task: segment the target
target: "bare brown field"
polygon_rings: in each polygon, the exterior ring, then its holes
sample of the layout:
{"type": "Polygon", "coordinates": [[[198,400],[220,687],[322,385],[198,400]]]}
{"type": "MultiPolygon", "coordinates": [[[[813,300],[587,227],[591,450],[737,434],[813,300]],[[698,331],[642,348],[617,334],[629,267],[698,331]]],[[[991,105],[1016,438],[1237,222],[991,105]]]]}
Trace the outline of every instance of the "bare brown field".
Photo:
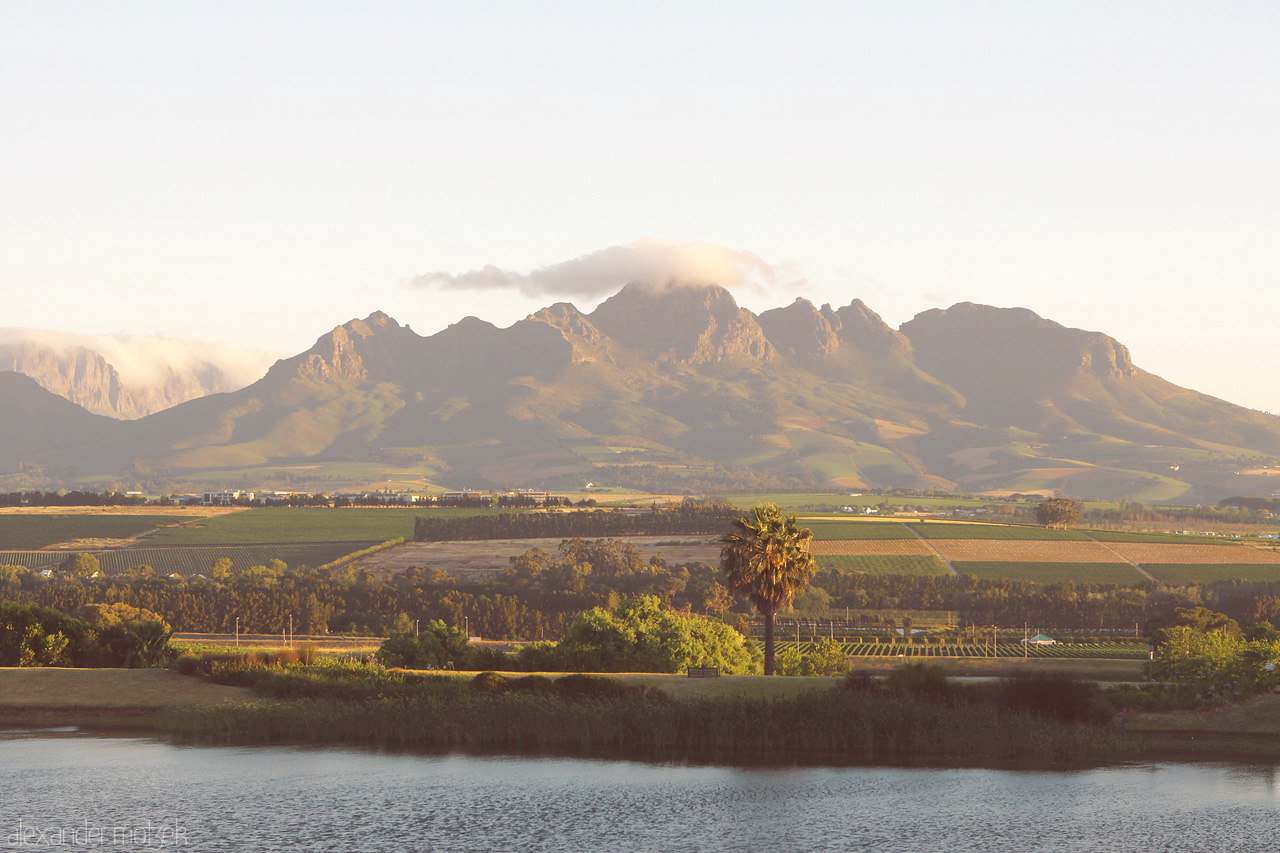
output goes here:
{"type": "Polygon", "coordinates": [[[812,554],[819,555],[883,556],[905,555],[930,556],[934,553],[926,543],[918,539],[873,539],[847,540],[814,540],[809,547],[812,554]]]}
{"type": "Polygon", "coordinates": [[[953,561],[1063,562],[1082,563],[1116,563],[1118,558],[1113,552],[1095,542],[1063,540],[1055,541],[1033,540],[945,539],[932,539],[931,543],[944,558],[953,561]]]}
{"type": "Polygon", "coordinates": [[[148,709],[220,703],[226,701],[251,702],[256,698],[249,689],[227,686],[161,669],[83,669],[47,667],[43,668],[0,668],[0,706],[10,707],[67,708],[78,707],[148,709]]]}
{"type": "MultiPolygon", "coordinates": [[[[458,580],[490,578],[509,567],[511,557],[519,556],[532,548],[539,548],[554,554],[563,538],[548,539],[514,539],[456,542],[413,542],[387,549],[360,559],[350,564],[357,570],[364,570],[375,576],[387,576],[415,568],[445,571],[458,580]]],[[[629,539],[646,559],[658,554],[670,564],[701,562],[718,566],[720,547],[715,537],[701,536],[649,536],[629,539]]]]}
{"type": "Polygon", "coordinates": [[[1239,564],[1280,564],[1280,552],[1262,549],[1240,544],[1219,544],[1209,545],[1193,544],[1129,543],[1111,542],[1107,544],[1126,559],[1138,563],[1239,564]]]}

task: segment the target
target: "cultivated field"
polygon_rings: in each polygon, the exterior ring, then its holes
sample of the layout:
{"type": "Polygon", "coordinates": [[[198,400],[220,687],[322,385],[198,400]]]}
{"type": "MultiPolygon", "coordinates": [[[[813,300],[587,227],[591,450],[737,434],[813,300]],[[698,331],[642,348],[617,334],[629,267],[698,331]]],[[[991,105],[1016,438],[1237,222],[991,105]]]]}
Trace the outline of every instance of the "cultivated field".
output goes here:
{"type": "Polygon", "coordinates": [[[195,521],[176,527],[163,528],[147,539],[147,545],[199,545],[325,542],[348,541],[383,541],[401,537],[412,540],[415,516],[426,514],[473,514],[473,510],[427,510],[411,508],[389,507],[385,508],[262,508],[195,521]]]}
{"type": "Polygon", "coordinates": [[[1068,580],[1081,583],[1109,583],[1128,586],[1147,580],[1136,568],[1127,563],[1022,562],[1012,561],[968,562],[953,562],[957,572],[988,580],[1006,579],[1042,583],[1054,583],[1068,580]]]}
{"type": "Polygon", "coordinates": [[[876,555],[893,556],[897,555],[932,556],[933,552],[925,542],[913,537],[908,539],[814,539],[809,551],[816,556],[829,555],[876,555]]]}
{"type": "Polygon", "coordinates": [[[33,550],[64,544],[69,546],[80,545],[127,544],[135,537],[160,526],[184,520],[181,516],[149,514],[118,514],[69,512],[65,507],[61,513],[0,513],[0,550],[33,550]]]}
{"type": "Polygon", "coordinates": [[[913,522],[908,525],[927,539],[967,539],[1067,541],[1088,539],[1083,533],[1075,530],[1063,530],[1029,526],[937,521],[913,522]]]}
{"type": "Polygon", "coordinates": [[[958,539],[931,539],[930,543],[947,559],[953,561],[985,561],[1097,563],[1114,563],[1119,561],[1115,552],[1097,543],[1088,541],[1044,541],[1022,540],[958,539]]]}
{"type": "Polygon", "coordinates": [[[1267,565],[1226,563],[1212,564],[1144,564],[1145,569],[1160,580],[1172,584],[1204,583],[1222,580],[1243,579],[1264,582],[1280,582],[1280,565],[1272,564],[1267,565]]]}
{"type": "Polygon", "coordinates": [[[816,561],[820,568],[846,572],[861,572],[878,575],[923,575],[940,576],[948,574],[947,567],[934,555],[849,555],[837,554],[817,556],[816,561]]]}
{"type": "Polygon", "coordinates": [[[1074,530],[1060,531],[1023,526],[960,522],[879,522],[869,536],[857,535],[866,522],[852,521],[814,522],[815,539],[810,548],[820,566],[841,571],[881,574],[938,574],[943,568],[933,555],[933,549],[960,572],[984,579],[1005,578],[1046,583],[1071,580],[1076,582],[1131,584],[1154,578],[1171,583],[1209,582],[1229,579],[1280,580],[1280,549],[1256,543],[1172,534],[1074,530]],[[914,530],[927,538],[927,543],[913,536],[914,530]]]}
{"type": "Polygon", "coordinates": [[[1240,544],[1236,539],[1171,533],[1139,531],[1088,530],[1088,536],[1099,541],[1113,542],[1165,543],[1176,544],[1225,545],[1227,546],[1240,544]]]}
{"type": "Polygon", "coordinates": [[[810,529],[816,540],[918,540],[913,532],[905,523],[899,522],[814,519],[807,518],[799,520],[799,524],[810,529]]]}
{"type": "MultiPolygon", "coordinates": [[[[228,558],[237,570],[265,564],[272,559],[281,559],[291,568],[316,568],[376,542],[351,542],[289,543],[284,544],[136,547],[107,550],[82,549],[98,558],[105,574],[128,574],[141,565],[149,565],[161,576],[176,574],[184,577],[207,573],[219,559],[228,558]]],[[[0,565],[23,566],[34,571],[55,567],[69,556],[69,551],[0,551],[0,565]]]]}
{"type": "MultiPolygon", "coordinates": [[[[952,644],[916,643],[871,643],[846,641],[841,644],[845,654],[854,657],[913,657],[946,658],[960,657],[987,658],[1074,659],[1148,660],[1148,650],[1145,644],[1107,643],[1103,644],[1061,644],[1023,647],[1021,643],[999,643],[994,647],[977,643],[952,644]]],[[[777,642],[777,651],[799,647],[801,655],[814,651],[813,641],[783,641],[777,642]]]]}
{"type": "Polygon", "coordinates": [[[1226,564],[1241,563],[1275,565],[1280,564],[1280,552],[1238,544],[1217,545],[1201,544],[1166,544],[1110,543],[1112,548],[1125,559],[1145,565],[1149,563],[1159,564],[1164,563],[1226,564]]]}

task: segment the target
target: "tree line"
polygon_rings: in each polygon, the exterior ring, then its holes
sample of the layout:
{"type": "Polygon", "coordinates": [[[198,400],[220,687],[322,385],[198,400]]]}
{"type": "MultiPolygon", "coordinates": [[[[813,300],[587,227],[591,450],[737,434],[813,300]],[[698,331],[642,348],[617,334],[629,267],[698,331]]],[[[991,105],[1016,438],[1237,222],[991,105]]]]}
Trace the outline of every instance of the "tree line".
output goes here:
{"type": "MultiPolygon", "coordinates": [[[[663,606],[708,615],[737,626],[754,614],[749,600],[731,589],[719,567],[702,563],[668,564],[659,557],[645,558],[632,543],[617,539],[568,539],[553,551],[534,548],[514,558],[506,570],[490,580],[459,580],[440,570],[412,569],[379,579],[341,566],[321,571],[297,571],[278,561],[237,572],[227,562],[209,576],[184,579],[148,577],[146,571],[92,578],[92,572],[58,572],[48,581],[20,567],[0,567],[0,599],[40,605],[71,613],[88,604],[120,603],[158,613],[178,631],[231,633],[238,617],[243,632],[278,633],[291,625],[298,634],[351,633],[386,636],[391,630],[434,618],[491,639],[552,640],[564,636],[580,613],[596,607],[614,608],[624,597],[654,596],[663,606]]],[[[1207,607],[1243,624],[1280,622],[1280,583],[1233,581],[1181,586],[1144,582],[1132,586],[977,579],[973,577],[884,575],[819,571],[799,601],[800,610],[827,619],[842,611],[954,611],[961,625],[1021,625],[1025,621],[1045,630],[1128,630],[1181,608],[1207,607]]]]}
{"type": "Polygon", "coordinates": [[[113,491],[95,492],[74,490],[69,492],[46,491],[20,491],[0,493],[0,507],[19,507],[23,506],[44,507],[111,506],[136,506],[145,505],[148,501],[144,496],[123,494],[113,491]]]}
{"type": "Polygon", "coordinates": [[[657,507],[641,512],[616,510],[578,510],[567,512],[532,513],[506,513],[450,518],[416,517],[415,522],[415,541],[465,541],[532,538],[578,538],[718,534],[724,531],[740,513],[727,501],[703,501],[686,499],[670,507],[657,507]]]}

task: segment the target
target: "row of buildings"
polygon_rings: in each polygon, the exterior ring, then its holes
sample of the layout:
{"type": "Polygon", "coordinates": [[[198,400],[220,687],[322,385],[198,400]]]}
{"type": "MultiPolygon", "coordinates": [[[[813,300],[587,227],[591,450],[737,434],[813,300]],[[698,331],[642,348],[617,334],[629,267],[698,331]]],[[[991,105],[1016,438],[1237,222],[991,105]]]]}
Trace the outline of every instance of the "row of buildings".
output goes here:
{"type": "MultiPolygon", "coordinates": [[[[325,498],[344,505],[417,505],[476,506],[497,503],[501,505],[532,505],[544,503],[556,496],[542,490],[520,489],[492,493],[475,491],[470,489],[433,495],[402,492],[342,492],[324,495],[325,498]]],[[[175,505],[199,506],[217,506],[280,505],[294,503],[301,497],[315,497],[308,493],[272,491],[236,490],[223,489],[171,496],[169,500],[175,505]]]]}

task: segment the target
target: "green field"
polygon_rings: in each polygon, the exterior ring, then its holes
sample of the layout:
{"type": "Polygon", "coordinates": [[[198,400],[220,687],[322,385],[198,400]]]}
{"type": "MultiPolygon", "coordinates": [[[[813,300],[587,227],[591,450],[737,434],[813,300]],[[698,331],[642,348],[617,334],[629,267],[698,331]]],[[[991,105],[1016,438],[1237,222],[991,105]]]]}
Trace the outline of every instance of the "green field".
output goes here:
{"type": "Polygon", "coordinates": [[[50,515],[25,513],[0,515],[0,550],[30,550],[76,539],[97,538],[130,538],[156,527],[182,520],[181,517],[150,515],[77,514],[70,512],[66,514],[50,515]]]}
{"type": "Polygon", "coordinates": [[[1112,542],[1191,544],[1189,545],[1212,544],[1228,545],[1237,543],[1239,540],[1228,538],[1155,532],[1094,530],[1087,530],[1088,535],[1099,541],[1112,542]]]}
{"type": "Polygon", "coordinates": [[[1112,583],[1124,585],[1133,585],[1146,580],[1137,570],[1127,563],[1020,562],[1010,561],[952,561],[958,572],[975,576],[980,579],[1005,579],[1043,583],[1073,581],[1085,583],[1112,583]]]}
{"type": "Polygon", "coordinates": [[[987,524],[932,522],[914,522],[909,525],[926,538],[933,539],[980,539],[1003,540],[1042,540],[1053,541],[1072,540],[1076,541],[1087,540],[1086,536],[1076,530],[1062,530],[1020,525],[987,524]]]}
{"type": "MultiPolygon", "coordinates": [[[[103,573],[110,575],[130,573],[140,565],[150,565],[158,576],[207,574],[212,566],[223,557],[231,559],[234,571],[265,564],[272,559],[281,559],[292,569],[316,568],[376,542],[341,541],[337,542],[240,545],[139,547],[90,552],[99,559],[103,573]]],[[[54,568],[73,553],[56,551],[0,551],[0,565],[22,566],[34,570],[54,568]]]]}
{"type": "Polygon", "coordinates": [[[1196,583],[1208,583],[1216,581],[1242,579],[1265,582],[1280,582],[1280,564],[1150,564],[1142,563],[1143,567],[1154,576],[1167,583],[1177,585],[1196,583]]]}
{"type": "Polygon", "coordinates": [[[814,557],[821,569],[830,569],[841,572],[862,572],[878,575],[930,575],[939,576],[949,574],[944,565],[937,557],[931,556],[903,555],[874,555],[866,556],[844,555],[819,555],[814,557]]]}
{"type": "MultiPolygon", "coordinates": [[[[958,497],[936,497],[864,494],[855,496],[838,493],[829,492],[825,493],[784,493],[734,494],[722,496],[744,511],[759,503],[772,503],[789,512],[815,511],[837,513],[844,506],[856,507],[875,506],[886,503],[892,506],[921,506],[929,508],[958,507],[978,508],[1001,502],[1000,499],[982,496],[958,497]]],[[[1088,507],[1100,506],[1111,507],[1110,503],[1092,504],[1088,507]]]]}
{"type": "Polygon", "coordinates": [[[854,539],[882,540],[887,539],[910,539],[917,538],[905,524],[896,522],[816,519],[805,519],[798,522],[801,526],[809,528],[817,539],[829,540],[854,539]]]}
{"type": "Polygon", "coordinates": [[[435,518],[446,518],[507,510],[439,509],[389,507],[385,508],[261,508],[192,521],[180,527],[164,528],[145,541],[150,545],[194,545],[311,542],[383,541],[400,537],[412,540],[414,533],[414,518],[420,515],[435,518]]]}

